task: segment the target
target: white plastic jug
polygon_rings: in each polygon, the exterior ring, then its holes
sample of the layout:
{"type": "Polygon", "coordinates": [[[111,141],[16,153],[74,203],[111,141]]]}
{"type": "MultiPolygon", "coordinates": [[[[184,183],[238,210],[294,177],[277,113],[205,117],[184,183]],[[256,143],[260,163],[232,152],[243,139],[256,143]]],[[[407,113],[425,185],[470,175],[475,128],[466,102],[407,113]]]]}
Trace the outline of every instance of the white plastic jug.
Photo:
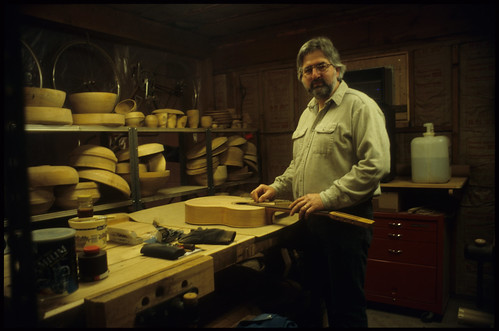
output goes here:
{"type": "Polygon", "coordinates": [[[414,138],[411,143],[411,155],[412,177],[412,181],[418,183],[444,183],[448,182],[451,176],[451,171],[449,157],[449,150],[450,142],[448,138],[444,136],[435,136],[434,132],[433,123],[425,123],[424,125],[427,131],[423,134],[423,137],[414,138]]]}

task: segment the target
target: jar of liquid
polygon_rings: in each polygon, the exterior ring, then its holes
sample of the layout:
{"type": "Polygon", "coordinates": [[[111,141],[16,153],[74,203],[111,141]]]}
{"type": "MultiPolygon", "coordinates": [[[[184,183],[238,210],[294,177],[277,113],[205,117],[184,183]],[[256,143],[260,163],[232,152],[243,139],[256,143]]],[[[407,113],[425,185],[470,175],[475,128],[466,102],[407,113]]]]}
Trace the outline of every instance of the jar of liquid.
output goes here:
{"type": "Polygon", "coordinates": [[[450,143],[448,138],[444,136],[436,136],[434,133],[433,123],[425,123],[424,125],[427,130],[423,135],[423,137],[414,138],[411,142],[411,157],[412,181],[418,183],[444,183],[448,182],[451,176],[451,172],[449,154],[450,143]]]}
{"type": "Polygon", "coordinates": [[[78,204],[77,213],[78,218],[84,218],[93,217],[93,200],[91,195],[81,195],[83,196],[78,196],[77,200],[78,204]]]}

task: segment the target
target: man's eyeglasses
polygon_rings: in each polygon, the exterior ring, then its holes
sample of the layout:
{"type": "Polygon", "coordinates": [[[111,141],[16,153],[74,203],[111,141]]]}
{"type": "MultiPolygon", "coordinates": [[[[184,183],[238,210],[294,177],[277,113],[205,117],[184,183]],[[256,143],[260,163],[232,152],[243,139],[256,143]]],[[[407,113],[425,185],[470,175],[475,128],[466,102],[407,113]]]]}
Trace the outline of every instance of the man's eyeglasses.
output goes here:
{"type": "Polygon", "coordinates": [[[303,69],[303,74],[307,76],[308,76],[312,75],[313,71],[313,67],[314,68],[320,73],[326,72],[331,65],[332,67],[332,64],[330,64],[322,62],[318,64],[309,66],[303,69]]]}

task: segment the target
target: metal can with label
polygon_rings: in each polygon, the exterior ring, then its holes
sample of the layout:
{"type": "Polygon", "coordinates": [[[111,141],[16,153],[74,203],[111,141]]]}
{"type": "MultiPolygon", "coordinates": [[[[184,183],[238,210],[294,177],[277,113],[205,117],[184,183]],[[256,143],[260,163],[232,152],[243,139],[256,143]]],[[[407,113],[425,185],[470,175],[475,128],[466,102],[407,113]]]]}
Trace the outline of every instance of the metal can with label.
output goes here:
{"type": "Polygon", "coordinates": [[[70,228],[46,228],[32,231],[35,261],[35,271],[37,294],[44,296],[54,296],[70,294],[78,289],[78,284],[77,263],[75,245],[75,230],[70,228]]]}

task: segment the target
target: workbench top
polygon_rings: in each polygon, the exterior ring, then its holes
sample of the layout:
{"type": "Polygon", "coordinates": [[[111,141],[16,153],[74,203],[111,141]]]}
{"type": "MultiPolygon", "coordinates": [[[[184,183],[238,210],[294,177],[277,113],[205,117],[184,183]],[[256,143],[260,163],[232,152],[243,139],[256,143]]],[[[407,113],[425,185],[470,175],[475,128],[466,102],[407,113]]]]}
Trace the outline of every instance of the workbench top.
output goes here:
{"type": "Polygon", "coordinates": [[[175,228],[188,230],[200,227],[205,228],[217,228],[230,231],[236,231],[237,234],[259,237],[263,237],[272,234],[281,229],[298,221],[298,215],[289,216],[287,213],[276,213],[274,219],[273,224],[257,227],[244,228],[221,225],[199,225],[189,224],[185,222],[185,203],[183,202],[174,203],[150,208],[128,214],[130,218],[138,222],[151,224],[155,221],[162,226],[170,228],[175,228]]]}
{"type": "MultiPolygon", "coordinates": [[[[68,295],[39,300],[39,311],[42,321],[85,307],[87,326],[106,327],[128,327],[133,326],[135,315],[141,311],[186,292],[191,288],[197,288],[199,298],[214,291],[214,273],[250,257],[274,244],[277,233],[288,225],[295,223],[298,219],[297,214],[291,217],[284,214],[275,214],[274,224],[252,228],[237,228],[220,225],[203,225],[202,228],[217,228],[236,232],[235,240],[230,245],[195,245],[202,250],[173,261],[143,256],[140,252],[143,244],[133,245],[120,245],[109,241],[105,248],[108,260],[109,276],[102,280],[86,283],[80,281],[78,290],[68,295]],[[163,288],[162,296],[157,295],[158,288],[163,288]]],[[[126,227],[133,230],[141,237],[155,235],[156,229],[152,224],[154,220],[164,227],[183,231],[187,233],[192,229],[196,229],[200,226],[185,223],[185,202],[179,202],[142,210],[128,214],[130,220],[126,222],[126,227]]],[[[4,294],[10,296],[9,256],[4,254],[4,294]]],[[[119,226],[120,222],[111,226],[119,226]]]]}

